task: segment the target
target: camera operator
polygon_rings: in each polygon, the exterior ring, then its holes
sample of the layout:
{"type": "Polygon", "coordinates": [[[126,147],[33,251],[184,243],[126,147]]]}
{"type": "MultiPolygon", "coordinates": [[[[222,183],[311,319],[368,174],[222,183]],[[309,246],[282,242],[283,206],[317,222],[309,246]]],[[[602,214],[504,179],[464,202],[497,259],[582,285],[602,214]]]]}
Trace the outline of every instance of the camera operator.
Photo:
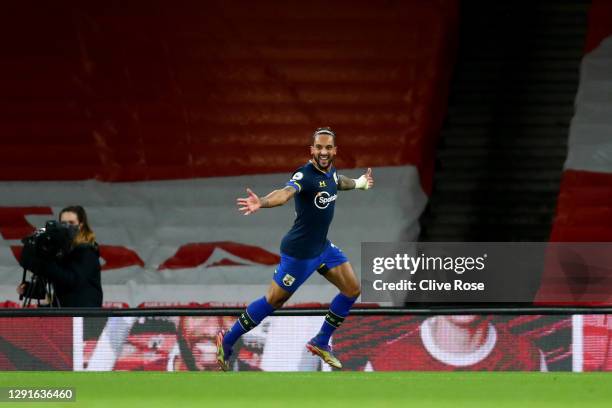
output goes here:
{"type": "MultiPolygon", "coordinates": [[[[74,237],[67,253],[61,257],[43,257],[36,254],[22,255],[22,262],[27,259],[24,266],[36,275],[47,279],[53,285],[54,293],[50,306],[59,307],[101,307],[103,295],[101,285],[101,270],[98,245],[95,240],[95,235],[89,224],[85,210],[82,206],[70,206],[61,210],[59,217],[59,222],[73,231],[74,237]]],[[[28,292],[28,283],[23,283],[17,287],[17,291],[21,296],[28,292]]]]}

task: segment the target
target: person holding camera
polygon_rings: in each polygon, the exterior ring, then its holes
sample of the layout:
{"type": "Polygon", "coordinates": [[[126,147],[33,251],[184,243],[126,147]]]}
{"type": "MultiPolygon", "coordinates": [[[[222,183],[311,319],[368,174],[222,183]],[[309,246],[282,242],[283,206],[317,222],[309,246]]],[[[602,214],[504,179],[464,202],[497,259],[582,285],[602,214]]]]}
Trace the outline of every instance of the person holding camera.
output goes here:
{"type": "MultiPolygon", "coordinates": [[[[51,307],[101,307],[103,296],[101,284],[101,267],[99,259],[99,249],[95,239],[95,235],[89,224],[86,213],[83,206],[68,206],[61,210],[59,217],[60,225],[53,231],[47,230],[47,235],[39,238],[35,233],[31,246],[25,241],[29,238],[24,239],[25,244],[20,263],[23,267],[51,285],[52,289],[51,297],[47,299],[51,307]],[[60,243],[53,246],[55,240],[60,243]]],[[[32,298],[40,298],[41,289],[34,289],[32,283],[23,283],[18,286],[17,291],[20,295],[32,298]]]]}

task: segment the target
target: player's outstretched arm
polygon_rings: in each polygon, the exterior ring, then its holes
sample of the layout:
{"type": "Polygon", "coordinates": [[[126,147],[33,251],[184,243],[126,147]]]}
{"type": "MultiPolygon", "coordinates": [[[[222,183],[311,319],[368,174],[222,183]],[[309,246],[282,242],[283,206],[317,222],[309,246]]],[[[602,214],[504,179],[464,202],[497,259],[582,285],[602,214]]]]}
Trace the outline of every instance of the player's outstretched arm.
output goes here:
{"type": "Polygon", "coordinates": [[[243,198],[238,198],[237,203],[239,210],[245,215],[249,215],[255,212],[261,208],[269,208],[279,206],[284,204],[288,201],[295,195],[296,191],[293,187],[288,186],[284,188],[272,191],[269,194],[262,198],[259,197],[248,188],[246,190],[249,197],[243,198]]]}
{"type": "Polygon", "coordinates": [[[366,190],[372,188],[374,185],[374,181],[371,168],[368,168],[365,174],[357,179],[351,179],[345,176],[341,175],[338,178],[338,190],[344,190],[359,189],[366,190]]]}

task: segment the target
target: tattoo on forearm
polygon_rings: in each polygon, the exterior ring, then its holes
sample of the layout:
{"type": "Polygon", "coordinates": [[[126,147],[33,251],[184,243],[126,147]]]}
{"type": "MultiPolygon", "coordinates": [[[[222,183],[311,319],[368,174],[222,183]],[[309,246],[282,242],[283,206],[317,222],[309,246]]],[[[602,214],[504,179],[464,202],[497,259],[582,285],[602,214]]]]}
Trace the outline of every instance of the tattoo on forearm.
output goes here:
{"type": "Polygon", "coordinates": [[[339,178],[338,186],[338,190],[350,190],[355,188],[355,181],[343,175],[339,175],[338,180],[339,178]]]}

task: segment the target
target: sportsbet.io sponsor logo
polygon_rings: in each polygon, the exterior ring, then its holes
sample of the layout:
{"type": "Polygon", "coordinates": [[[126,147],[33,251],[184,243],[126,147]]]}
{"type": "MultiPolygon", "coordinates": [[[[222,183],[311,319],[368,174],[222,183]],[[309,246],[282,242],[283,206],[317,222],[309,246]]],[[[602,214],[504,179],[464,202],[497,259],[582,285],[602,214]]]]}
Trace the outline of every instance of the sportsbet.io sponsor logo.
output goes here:
{"type": "Polygon", "coordinates": [[[337,194],[335,194],[331,196],[328,192],[324,191],[320,192],[315,196],[314,201],[315,206],[320,209],[326,209],[329,205],[332,202],[336,200],[337,196],[337,194]]]}

